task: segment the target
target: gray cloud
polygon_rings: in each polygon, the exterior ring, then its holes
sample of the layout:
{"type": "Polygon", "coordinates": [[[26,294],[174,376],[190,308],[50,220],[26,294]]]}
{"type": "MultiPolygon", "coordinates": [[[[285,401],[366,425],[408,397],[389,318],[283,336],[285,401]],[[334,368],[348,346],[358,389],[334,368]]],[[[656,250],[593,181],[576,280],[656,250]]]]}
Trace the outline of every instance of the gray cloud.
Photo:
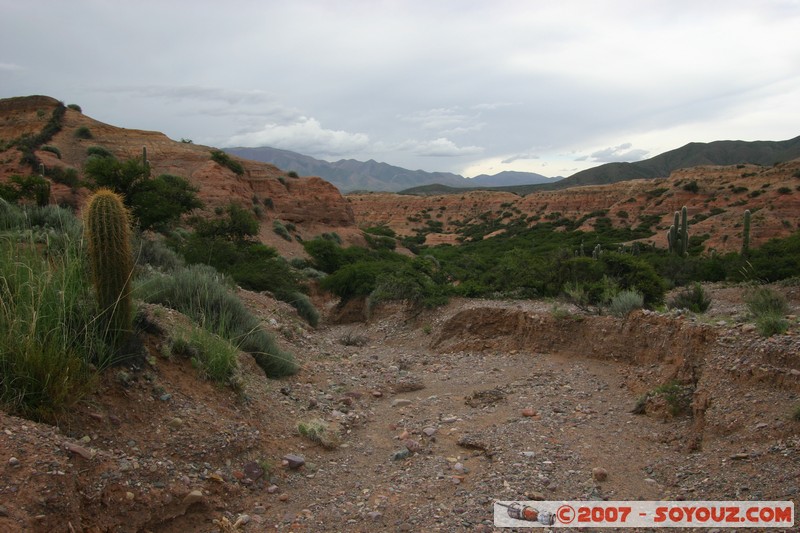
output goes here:
{"type": "Polygon", "coordinates": [[[0,71],[18,71],[23,70],[23,67],[19,65],[12,63],[10,63],[0,62],[0,71]]]}
{"type": "Polygon", "coordinates": [[[502,160],[501,163],[505,164],[509,164],[521,160],[525,160],[538,159],[542,158],[539,155],[530,153],[520,153],[522,154],[517,154],[502,160]]]}
{"type": "Polygon", "coordinates": [[[298,121],[287,125],[271,124],[265,124],[261,129],[232,136],[227,142],[227,146],[268,146],[295,151],[315,156],[339,156],[359,152],[367,148],[370,142],[368,135],[361,133],[351,133],[340,130],[334,130],[323,128],[319,121],[313,118],[303,117],[298,121]]]}
{"type": "Polygon", "coordinates": [[[615,147],[611,147],[593,152],[590,156],[593,161],[601,163],[614,162],[632,162],[642,160],[649,152],[643,149],[631,149],[632,143],[625,143],[615,147]]]}
{"type": "Polygon", "coordinates": [[[427,141],[408,140],[398,146],[399,150],[411,152],[416,155],[428,157],[456,157],[473,155],[477,155],[483,152],[483,148],[476,146],[466,146],[460,147],[448,139],[442,137],[433,140],[427,141]]]}

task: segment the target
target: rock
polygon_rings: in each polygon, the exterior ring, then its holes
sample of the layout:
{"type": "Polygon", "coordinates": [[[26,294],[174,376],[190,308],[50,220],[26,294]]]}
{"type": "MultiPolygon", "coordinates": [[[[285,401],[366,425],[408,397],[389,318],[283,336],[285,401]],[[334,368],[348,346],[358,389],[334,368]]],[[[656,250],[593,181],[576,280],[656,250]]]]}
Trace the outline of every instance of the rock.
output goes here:
{"type": "Polygon", "coordinates": [[[491,447],[481,435],[477,434],[466,434],[461,436],[457,442],[459,446],[466,448],[479,450],[483,452],[487,455],[494,455],[491,451],[491,447]]]}
{"type": "Polygon", "coordinates": [[[4,506],[0,505],[0,517],[8,517],[8,509],[4,506]]]}
{"type": "Polygon", "coordinates": [[[381,519],[383,515],[381,512],[377,511],[373,511],[368,513],[368,517],[372,519],[373,521],[377,521],[381,519]]]}
{"type": "Polygon", "coordinates": [[[130,492],[126,492],[126,498],[128,501],[132,501],[136,498],[135,497],[134,493],[130,492]]]}
{"type": "Polygon", "coordinates": [[[254,505],[253,513],[257,515],[262,515],[266,513],[267,509],[265,506],[261,505],[256,505],[255,507],[254,505]]]}
{"type": "Polygon", "coordinates": [[[258,479],[264,475],[264,471],[257,462],[252,461],[245,464],[243,468],[245,476],[250,479],[254,481],[258,479]]]}
{"type": "Polygon", "coordinates": [[[408,451],[412,453],[416,453],[420,452],[422,448],[420,444],[420,443],[415,440],[411,439],[407,439],[404,443],[408,451]]]}
{"type": "Polygon", "coordinates": [[[408,399],[403,399],[399,398],[392,401],[391,404],[392,407],[402,407],[410,405],[412,401],[408,399]]]}
{"type": "Polygon", "coordinates": [[[20,460],[15,457],[10,457],[8,461],[8,465],[12,467],[19,467],[20,465],[20,460]]]}
{"type": "Polygon", "coordinates": [[[399,461],[397,460],[402,460],[406,459],[411,456],[411,451],[406,448],[406,449],[401,450],[394,452],[392,456],[392,460],[399,461]]]}
{"type": "Polygon", "coordinates": [[[287,466],[291,469],[297,469],[301,467],[305,464],[305,459],[301,456],[294,454],[288,454],[282,458],[287,466]]]}
{"type": "Polygon", "coordinates": [[[450,416],[442,418],[442,423],[454,423],[459,419],[455,416],[450,416]]]}
{"type": "Polygon", "coordinates": [[[427,427],[422,430],[423,434],[428,437],[432,437],[437,431],[437,429],[433,427],[427,427]]]}
{"type": "Polygon", "coordinates": [[[376,391],[372,391],[372,396],[376,398],[379,398],[383,396],[383,393],[380,391],[374,390],[376,391]]]}
{"type": "Polygon", "coordinates": [[[237,517],[237,519],[234,524],[234,528],[248,524],[251,520],[250,516],[246,514],[242,514],[237,517]]]}
{"type": "Polygon", "coordinates": [[[85,459],[92,459],[95,453],[93,450],[88,449],[76,444],[68,442],[64,442],[63,447],[69,452],[79,455],[85,459]]]}
{"type": "Polygon", "coordinates": [[[521,455],[527,458],[531,458],[535,457],[535,452],[533,451],[524,451],[519,453],[521,454],[521,455]]]}
{"type": "Polygon", "coordinates": [[[170,400],[172,396],[170,393],[165,393],[159,397],[160,401],[161,401],[165,402],[170,400]]]}
{"type": "Polygon", "coordinates": [[[544,493],[537,491],[527,491],[524,493],[525,497],[529,499],[529,500],[538,501],[542,501],[546,500],[544,493]]]}
{"type": "Polygon", "coordinates": [[[273,484],[274,485],[270,485],[267,489],[267,491],[269,494],[273,494],[278,491],[278,486],[273,484]]]}
{"type": "Polygon", "coordinates": [[[738,453],[731,456],[730,457],[731,460],[745,460],[750,458],[750,455],[747,453],[738,453]]]}
{"type": "Polygon", "coordinates": [[[592,477],[594,481],[600,482],[607,481],[608,473],[604,468],[596,467],[592,469],[592,477]]]}
{"type": "Polygon", "coordinates": [[[180,427],[183,423],[182,419],[175,417],[176,418],[172,418],[168,423],[168,426],[173,429],[176,429],[180,427]]]}
{"type": "Polygon", "coordinates": [[[182,500],[182,504],[187,507],[192,505],[196,503],[202,503],[204,499],[203,494],[201,490],[193,490],[186,495],[182,500]]]}
{"type": "Polygon", "coordinates": [[[283,502],[285,502],[289,500],[289,496],[287,493],[283,493],[279,495],[278,499],[283,502]]]}
{"type": "Polygon", "coordinates": [[[753,324],[746,324],[742,325],[741,330],[744,332],[752,332],[756,330],[756,326],[753,324]]]}
{"type": "Polygon", "coordinates": [[[521,410],[521,415],[525,417],[532,417],[536,416],[537,413],[535,409],[530,408],[526,408],[521,410]]]}

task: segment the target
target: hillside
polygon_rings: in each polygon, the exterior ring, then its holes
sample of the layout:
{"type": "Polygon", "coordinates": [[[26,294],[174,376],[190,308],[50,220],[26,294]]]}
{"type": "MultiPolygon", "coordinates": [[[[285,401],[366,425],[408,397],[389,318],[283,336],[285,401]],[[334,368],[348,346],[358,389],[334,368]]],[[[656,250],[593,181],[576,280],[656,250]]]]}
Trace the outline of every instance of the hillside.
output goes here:
{"type": "MultiPolygon", "coordinates": [[[[351,208],[334,186],[318,177],[293,178],[273,165],[250,160],[238,160],[244,169],[241,175],[213,161],[210,156],[212,147],[174,141],[157,132],[121,128],[99,122],[74,109],[66,108],[60,126],[53,136],[35,150],[34,154],[44,165],[48,175],[55,169],[76,169],[81,180],[83,166],[88,158],[87,149],[96,146],[106,149],[119,159],[141,157],[142,147],[146,148],[153,175],[172,174],[188,179],[199,191],[198,195],[205,205],[205,213],[212,214],[215,208],[234,202],[246,207],[261,206],[261,240],[276,247],[283,254],[289,256],[302,254],[302,247],[296,239],[310,238],[325,232],[335,231],[345,238],[358,239],[351,208]],[[296,225],[295,240],[288,242],[275,234],[272,229],[274,219],[296,225]],[[79,138],[75,133],[85,127],[92,138],[79,138]],[[40,149],[49,145],[51,151],[40,149]]],[[[62,104],[53,98],[40,96],[0,99],[0,183],[13,175],[27,175],[38,172],[22,162],[23,153],[15,145],[24,135],[37,136],[47,125],[53,114],[62,104]]],[[[52,189],[52,202],[80,206],[88,191],[54,182],[52,189]]]]}
{"type": "Polygon", "coordinates": [[[521,196],[507,192],[472,191],[459,194],[412,196],[383,193],[347,195],[357,222],[362,227],[386,225],[402,236],[424,234],[427,244],[454,244],[469,236],[482,235],[480,228],[485,227],[501,233],[504,226],[523,220],[529,227],[541,222],[563,220],[578,222],[581,229],[590,230],[599,222],[621,228],[648,227],[654,235],[647,239],[660,247],[666,247],[665,233],[672,221],[672,214],[684,205],[688,207],[693,235],[706,235],[705,250],[734,251],[741,247],[741,227],[744,210],[752,211],[752,241],[756,247],[770,238],[788,236],[800,227],[800,159],[774,166],[764,167],[752,165],[704,166],[674,171],[668,178],[630,180],[614,184],[578,187],[555,191],[543,191],[521,196]]]}
{"type": "Polygon", "coordinates": [[[492,187],[545,183],[550,183],[557,178],[548,178],[539,174],[522,172],[504,172],[494,175],[481,175],[471,179],[451,173],[411,170],[371,160],[363,162],[350,159],[328,162],[293,152],[269,147],[246,148],[238,147],[224,149],[229,153],[245,158],[269,163],[287,171],[293,171],[304,176],[319,176],[335,185],[342,191],[375,191],[396,192],[411,188],[436,184],[455,188],[492,187]]]}
{"type": "Polygon", "coordinates": [[[563,188],[581,185],[599,185],[635,179],[666,177],[676,170],[692,167],[714,165],[721,166],[745,164],[768,166],[800,158],[800,136],[784,141],[754,141],[750,142],[728,140],[705,143],[694,142],[645,160],[631,163],[609,163],[579,172],[559,182],[556,187],[563,188]]]}

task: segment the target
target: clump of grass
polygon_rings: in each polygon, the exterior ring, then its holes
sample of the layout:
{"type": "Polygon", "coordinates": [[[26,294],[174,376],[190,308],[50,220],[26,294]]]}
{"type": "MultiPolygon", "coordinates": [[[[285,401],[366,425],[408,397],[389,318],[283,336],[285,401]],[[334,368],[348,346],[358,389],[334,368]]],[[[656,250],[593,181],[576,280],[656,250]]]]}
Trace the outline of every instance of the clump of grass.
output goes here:
{"type": "Polygon", "coordinates": [[[226,153],[220,150],[211,150],[211,159],[213,160],[222,166],[227,168],[239,176],[243,175],[245,171],[243,165],[239,162],[233,159],[226,153]]]}
{"type": "Polygon", "coordinates": [[[670,415],[677,417],[691,412],[691,407],[692,391],[691,387],[683,386],[678,382],[673,380],[654,388],[639,398],[635,407],[632,412],[635,414],[645,414],[648,402],[652,399],[659,398],[663,398],[666,405],[667,411],[670,415]]]}
{"type": "Polygon", "coordinates": [[[623,290],[612,298],[609,308],[609,312],[615,316],[623,318],[635,310],[643,307],[644,303],[644,298],[642,294],[636,291],[628,290],[623,290]]]}
{"type": "Polygon", "coordinates": [[[201,372],[205,378],[217,383],[228,384],[234,383],[233,379],[238,366],[238,349],[227,340],[200,327],[194,326],[187,331],[180,331],[174,335],[171,345],[172,354],[189,357],[192,362],[201,372]]]}
{"type": "Polygon", "coordinates": [[[74,134],[76,138],[81,139],[92,139],[93,136],[89,128],[85,126],[81,126],[75,130],[74,134]]]}
{"type": "Polygon", "coordinates": [[[762,336],[767,337],[777,334],[784,334],[788,329],[789,323],[784,316],[789,312],[789,308],[786,298],[781,294],[767,287],[759,287],[748,294],[745,299],[748,309],[755,319],[756,328],[762,336]]]}
{"type": "Polygon", "coordinates": [[[292,238],[287,227],[281,221],[277,219],[273,221],[273,230],[277,235],[281,236],[284,240],[291,241],[292,238]]]}
{"type": "Polygon", "coordinates": [[[73,231],[79,233],[80,224],[69,211],[54,207],[21,209],[6,204],[0,206],[3,216],[1,225],[5,231],[0,240],[0,403],[10,412],[38,420],[53,420],[92,390],[97,370],[109,361],[112,353],[99,322],[94,300],[91,296],[86,257],[80,238],[74,238],[73,231]]]}
{"type": "Polygon", "coordinates": [[[292,355],[281,350],[270,335],[262,328],[259,320],[251,313],[225,283],[224,277],[212,268],[204,265],[194,265],[178,270],[167,276],[155,273],[138,283],[136,292],[140,298],[149,303],[157,303],[177,310],[190,317],[205,329],[226,339],[243,351],[252,354],[258,364],[269,377],[279,377],[295,373],[298,368],[292,355]]]}
{"type": "Polygon", "coordinates": [[[362,334],[358,333],[354,330],[350,330],[342,336],[339,340],[340,343],[345,346],[353,346],[360,347],[364,346],[369,342],[369,338],[362,334]]]}
{"type": "Polygon", "coordinates": [[[327,422],[320,419],[314,419],[312,420],[298,423],[297,428],[299,433],[313,442],[317,443],[327,449],[334,449],[340,446],[341,442],[341,437],[338,432],[332,430],[327,422]]]}
{"type": "Polygon", "coordinates": [[[678,293],[669,303],[668,307],[672,309],[687,309],[695,313],[703,313],[710,307],[711,299],[703,289],[700,283],[695,283],[691,288],[687,288],[678,293]]]}

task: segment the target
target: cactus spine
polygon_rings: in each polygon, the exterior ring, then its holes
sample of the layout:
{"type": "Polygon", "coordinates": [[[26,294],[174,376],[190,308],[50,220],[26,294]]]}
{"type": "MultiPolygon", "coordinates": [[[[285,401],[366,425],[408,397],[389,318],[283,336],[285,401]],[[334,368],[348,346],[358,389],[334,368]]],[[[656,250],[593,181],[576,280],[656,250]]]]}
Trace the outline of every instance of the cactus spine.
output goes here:
{"type": "Polygon", "coordinates": [[[106,322],[113,342],[122,342],[131,330],[133,306],[131,292],[131,280],[133,268],[133,259],[130,244],[130,224],[129,215],[124,206],[121,196],[107,189],[99,189],[88,201],[85,217],[85,226],[88,244],[89,261],[99,309],[106,322]]]}
{"type": "Polygon", "coordinates": [[[744,219],[743,238],[741,254],[743,256],[747,256],[749,251],[750,236],[751,218],[751,213],[749,209],[744,211],[744,219]]]}
{"type": "Polygon", "coordinates": [[[689,239],[688,224],[688,211],[686,206],[683,206],[680,212],[675,211],[674,218],[674,222],[667,234],[668,245],[670,252],[683,256],[688,255],[688,243],[689,239]]]}

